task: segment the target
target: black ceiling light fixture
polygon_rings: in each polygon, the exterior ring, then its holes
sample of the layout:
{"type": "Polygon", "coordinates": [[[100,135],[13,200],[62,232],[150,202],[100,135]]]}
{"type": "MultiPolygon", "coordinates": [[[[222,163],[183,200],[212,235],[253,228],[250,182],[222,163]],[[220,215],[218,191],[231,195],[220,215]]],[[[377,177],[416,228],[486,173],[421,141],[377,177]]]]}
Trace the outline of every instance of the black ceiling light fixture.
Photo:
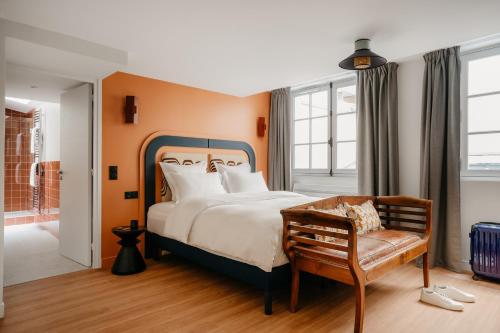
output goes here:
{"type": "Polygon", "coordinates": [[[355,41],[355,52],[345,59],[340,62],[339,65],[341,68],[351,70],[362,70],[374,68],[381,66],[387,63],[387,61],[385,58],[378,55],[370,50],[370,39],[359,39],[355,41]]]}

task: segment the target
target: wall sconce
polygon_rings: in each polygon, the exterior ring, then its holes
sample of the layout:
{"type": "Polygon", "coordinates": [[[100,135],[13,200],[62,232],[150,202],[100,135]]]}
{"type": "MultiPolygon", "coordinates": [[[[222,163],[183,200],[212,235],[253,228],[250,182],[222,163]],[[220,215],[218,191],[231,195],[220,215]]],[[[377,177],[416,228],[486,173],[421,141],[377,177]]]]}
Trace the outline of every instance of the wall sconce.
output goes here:
{"type": "Polygon", "coordinates": [[[125,123],[138,124],[138,114],[137,101],[137,97],[133,96],[126,96],[125,107],[125,123]]]}
{"type": "Polygon", "coordinates": [[[257,133],[259,137],[263,137],[265,136],[265,132],[267,128],[266,122],[265,121],[265,117],[258,117],[257,126],[257,133]]]}

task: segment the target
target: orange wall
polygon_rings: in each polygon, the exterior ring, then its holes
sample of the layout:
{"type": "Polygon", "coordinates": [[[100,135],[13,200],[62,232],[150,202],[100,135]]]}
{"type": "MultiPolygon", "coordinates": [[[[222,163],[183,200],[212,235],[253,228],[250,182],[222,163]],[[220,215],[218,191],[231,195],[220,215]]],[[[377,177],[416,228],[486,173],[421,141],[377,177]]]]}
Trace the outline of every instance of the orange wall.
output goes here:
{"type": "Polygon", "coordinates": [[[267,177],[267,132],[264,138],[257,137],[257,117],[264,116],[268,124],[269,106],[269,92],[243,98],[226,95],[138,76],[117,72],[103,80],[102,93],[102,206],[102,251],[103,267],[110,266],[119,249],[118,240],[111,232],[112,226],[127,225],[131,219],[140,219],[140,207],[143,199],[124,199],[124,192],[139,190],[141,146],[148,136],[160,130],[165,134],[209,138],[237,140],[245,141],[252,145],[256,154],[257,170],[262,170],[267,177]],[[137,125],[124,123],[124,103],[126,94],[138,97],[139,122],[137,125]],[[118,165],[118,180],[112,181],[108,180],[108,165],[118,165]]]}

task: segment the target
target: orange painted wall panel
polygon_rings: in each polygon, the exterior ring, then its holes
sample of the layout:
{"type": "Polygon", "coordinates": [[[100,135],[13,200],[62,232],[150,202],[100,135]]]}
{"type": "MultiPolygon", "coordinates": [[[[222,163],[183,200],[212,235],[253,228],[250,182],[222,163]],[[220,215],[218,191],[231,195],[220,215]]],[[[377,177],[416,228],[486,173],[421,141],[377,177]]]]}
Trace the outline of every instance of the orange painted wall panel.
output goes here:
{"type": "Polygon", "coordinates": [[[138,76],[118,72],[103,80],[102,93],[102,226],[102,252],[103,266],[108,268],[119,249],[118,240],[111,232],[112,226],[127,225],[131,219],[140,219],[143,193],[140,193],[140,199],[124,200],[124,192],[140,190],[140,149],[147,137],[156,132],[160,131],[166,134],[174,135],[246,141],[255,149],[258,170],[262,170],[267,179],[267,131],[265,137],[257,137],[257,117],[264,117],[268,123],[270,93],[263,93],[243,98],[217,93],[138,76]],[[139,124],[125,124],[124,108],[126,94],[138,97],[139,124]],[[108,169],[110,165],[118,165],[118,180],[108,181],[108,169]]]}

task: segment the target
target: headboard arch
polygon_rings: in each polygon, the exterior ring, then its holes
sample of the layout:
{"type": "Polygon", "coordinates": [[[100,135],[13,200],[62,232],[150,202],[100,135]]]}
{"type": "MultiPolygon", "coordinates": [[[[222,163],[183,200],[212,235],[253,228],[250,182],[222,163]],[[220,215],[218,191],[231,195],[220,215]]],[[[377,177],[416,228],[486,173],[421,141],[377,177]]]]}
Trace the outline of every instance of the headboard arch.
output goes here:
{"type": "Polygon", "coordinates": [[[157,153],[161,148],[166,146],[179,147],[184,147],[233,150],[240,150],[246,153],[252,172],[256,171],[256,162],[255,153],[252,147],[247,142],[239,141],[212,139],[176,136],[162,135],[154,138],[148,143],[144,155],[144,224],[147,225],[147,216],[148,208],[156,202],[156,157],[157,153]]]}

